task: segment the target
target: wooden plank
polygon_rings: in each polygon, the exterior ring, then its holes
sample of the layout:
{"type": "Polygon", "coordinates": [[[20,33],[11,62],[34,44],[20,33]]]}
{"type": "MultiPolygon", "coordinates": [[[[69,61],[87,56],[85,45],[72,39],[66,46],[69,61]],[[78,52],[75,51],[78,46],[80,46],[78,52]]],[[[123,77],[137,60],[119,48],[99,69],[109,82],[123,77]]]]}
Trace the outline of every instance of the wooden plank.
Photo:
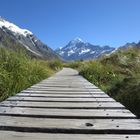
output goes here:
{"type": "Polygon", "coordinates": [[[91,83],[87,81],[83,80],[83,78],[81,78],[78,80],[79,79],[75,80],[74,81],[74,77],[70,79],[66,78],[65,79],[65,80],[64,79],[62,80],[62,77],[58,77],[60,78],[54,80],[50,79],[45,80],[39,83],[36,84],[44,84],[49,83],[47,84],[51,83],[63,84],[61,82],[58,83],[58,79],[60,81],[65,81],[66,82],[64,84],[86,84],[91,85],[91,83]],[[72,83],[70,83],[70,82],[71,82],[72,83]]]}
{"type": "Polygon", "coordinates": [[[99,88],[93,85],[94,84],[84,83],[84,84],[80,82],[81,83],[71,83],[73,84],[67,83],[62,83],[54,82],[56,83],[51,82],[47,81],[49,82],[40,83],[36,84],[30,87],[39,87],[37,86],[46,87],[84,87],[82,86],[86,87],[99,88]]]}
{"type": "Polygon", "coordinates": [[[74,91],[85,92],[89,91],[96,92],[101,92],[101,90],[99,89],[90,89],[82,88],[84,89],[76,88],[57,88],[59,87],[55,88],[45,88],[39,87],[41,88],[28,88],[28,90],[34,91],[38,90],[43,91],[74,91]]]}
{"type": "Polygon", "coordinates": [[[86,89],[86,87],[99,88],[93,85],[84,83],[85,84],[79,83],[72,83],[74,84],[67,83],[63,83],[59,84],[58,82],[47,82],[45,83],[41,83],[31,86],[32,87],[39,87],[37,86],[46,87],[75,87],[73,88],[79,87],[83,87],[81,88],[85,87],[86,89]]]}
{"type": "Polygon", "coordinates": [[[57,94],[57,93],[60,94],[82,94],[80,95],[85,94],[106,94],[104,92],[98,91],[95,92],[94,90],[94,92],[90,91],[79,91],[81,92],[77,91],[48,91],[34,90],[35,91],[29,90],[28,89],[26,90],[21,91],[21,93],[41,93],[54,94],[52,93],[57,94]]]}
{"type": "MultiPolygon", "coordinates": [[[[107,130],[111,132],[112,128],[114,130],[127,130],[140,131],[140,121],[136,119],[61,119],[43,118],[20,117],[2,116],[0,116],[0,128],[2,131],[2,127],[7,126],[22,127],[31,128],[52,129],[56,128],[59,129],[70,129],[89,130],[93,130],[88,132],[91,133],[93,132],[91,131],[98,130],[107,130]],[[90,125],[90,126],[88,125],[89,123],[90,125]],[[4,120],[6,121],[3,121],[4,120]]],[[[84,131],[81,131],[81,133],[83,132],[84,134],[84,131]]],[[[134,131],[132,134],[135,133],[134,131]]]]}
{"type": "Polygon", "coordinates": [[[89,97],[94,98],[106,98],[110,97],[106,94],[81,94],[83,95],[75,94],[55,94],[55,93],[50,95],[50,94],[45,93],[47,94],[39,93],[18,93],[20,94],[16,94],[16,96],[28,96],[32,97],[32,96],[36,97],[40,96],[38,97],[60,97],[64,98],[62,97],[66,98],[70,98],[68,97],[73,98],[91,98],[89,97]]]}
{"type": "Polygon", "coordinates": [[[48,101],[64,102],[114,102],[115,100],[111,98],[52,98],[48,97],[50,98],[38,97],[32,97],[28,96],[30,97],[24,97],[14,96],[9,98],[6,100],[10,100],[8,101],[13,100],[20,100],[18,101],[22,100],[23,102],[23,100],[28,101],[38,101],[43,102],[41,101],[48,102],[46,101],[50,102],[48,101]]]}
{"type": "Polygon", "coordinates": [[[58,109],[34,108],[30,108],[8,107],[0,107],[0,114],[6,115],[10,114],[17,115],[35,116],[38,117],[38,116],[43,117],[49,117],[47,116],[54,117],[66,117],[73,118],[71,117],[80,118],[96,118],[101,117],[105,118],[116,117],[120,118],[133,117],[135,118],[135,114],[134,116],[130,111],[123,109],[115,109],[117,110],[109,109],[91,109],[73,109],[75,110],[69,109],[58,109]]]}
{"type": "Polygon", "coordinates": [[[98,90],[101,90],[96,87],[91,86],[79,85],[74,84],[76,85],[68,85],[64,84],[60,85],[55,85],[55,83],[54,83],[50,85],[46,84],[44,85],[40,85],[32,86],[29,88],[35,88],[35,89],[39,88],[48,89],[55,88],[62,89],[60,88],[69,89],[74,89],[72,90],[77,89],[83,89],[81,90],[85,89],[89,89],[98,90]]]}
{"type": "Polygon", "coordinates": [[[58,134],[42,133],[26,133],[9,131],[0,131],[0,140],[20,140],[18,139],[23,140],[140,140],[140,135],[126,135],[122,134],[122,135],[105,134],[93,134],[95,135],[87,134],[89,135],[83,134],[58,134]]]}
{"type": "Polygon", "coordinates": [[[92,102],[88,103],[78,103],[80,102],[76,103],[70,102],[71,103],[66,102],[62,103],[64,102],[30,102],[26,101],[28,102],[24,101],[25,102],[21,101],[5,101],[1,103],[0,106],[4,105],[9,106],[22,106],[27,107],[25,106],[30,107],[47,107],[45,108],[49,107],[47,108],[51,107],[54,108],[52,107],[57,108],[88,108],[86,109],[91,108],[105,108],[103,109],[110,108],[124,108],[124,106],[117,102],[103,102],[99,103],[95,102],[91,103],[92,102]]]}
{"type": "Polygon", "coordinates": [[[64,83],[60,85],[61,84],[54,83],[56,84],[49,84],[45,83],[47,84],[37,84],[30,87],[37,88],[41,87],[46,88],[50,88],[54,87],[61,88],[80,88],[78,87],[82,88],[86,88],[99,89],[98,87],[91,85],[89,85],[85,84],[87,85],[81,84],[76,84],[76,83],[72,85],[73,84],[64,84],[64,83]]]}

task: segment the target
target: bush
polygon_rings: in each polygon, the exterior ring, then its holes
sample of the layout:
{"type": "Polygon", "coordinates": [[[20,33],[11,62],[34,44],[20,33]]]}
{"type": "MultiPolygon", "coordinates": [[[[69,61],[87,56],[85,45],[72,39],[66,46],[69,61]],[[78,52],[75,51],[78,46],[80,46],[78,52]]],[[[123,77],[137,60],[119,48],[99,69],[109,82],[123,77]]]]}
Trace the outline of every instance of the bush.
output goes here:
{"type": "Polygon", "coordinates": [[[84,67],[80,70],[80,74],[82,75],[91,82],[95,84],[97,86],[101,88],[105,91],[106,91],[111,88],[112,84],[113,84],[117,83],[115,82],[122,79],[121,75],[118,74],[113,67],[114,66],[108,65],[109,64],[104,65],[98,61],[91,61],[86,63],[85,67],[84,67]]]}
{"type": "Polygon", "coordinates": [[[119,82],[111,88],[108,92],[109,95],[115,98],[115,99],[123,104],[130,110],[136,114],[137,114],[138,117],[140,117],[140,79],[136,78],[125,78],[123,81],[119,82]]]}
{"type": "Polygon", "coordinates": [[[80,74],[90,81],[91,82],[106,92],[112,97],[123,104],[130,110],[139,117],[140,117],[140,49],[138,48],[129,48],[124,50],[120,50],[115,53],[114,53],[109,56],[104,57],[97,60],[84,62],[80,62],[78,63],[72,64],[72,67],[78,69],[80,74]],[[80,66],[83,65],[82,67],[80,66]]]}
{"type": "Polygon", "coordinates": [[[71,67],[71,68],[80,70],[84,64],[82,63],[85,63],[80,61],[76,61],[74,62],[68,62],[63,64],[64,67],[71,67]]]}
{"type": "Polygon", "coordinates": [[[51,60],[53,61],[49,61],[48,64],[50,68],[54,70],[58,70],[62,68],[63,66],[61,61],[57,60],[51,60]]]}

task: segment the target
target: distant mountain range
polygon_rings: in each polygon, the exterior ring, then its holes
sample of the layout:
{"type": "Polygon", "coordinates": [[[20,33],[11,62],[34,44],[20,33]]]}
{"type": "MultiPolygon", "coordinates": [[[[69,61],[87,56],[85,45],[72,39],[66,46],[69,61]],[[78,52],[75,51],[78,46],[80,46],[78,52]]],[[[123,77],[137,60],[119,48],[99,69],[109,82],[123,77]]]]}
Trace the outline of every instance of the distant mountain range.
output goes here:
{"type": "Polygon", "coordinates": [[[54,50],[61,56],[62,56],[63,59],[68,60],[79,60],[84,59],[82,60],[94,59],[100,57],[101,55],[113,53],[111,52],[115,51],[115,48],[108,46],[104,46],[102,47],[98,45],[94,45],[87,42],[85,42],[81,39],[78,37],[76,38],[71,41],[65,46],[61,48],[54,50]]]}
{"type": "Polygon", "coordinates": [[[125,45],[118,47],[120,48],[115,48],[108,46],[102,46],[102,47],[98,45],[94,45],[87,42],[85,42],[81,39],[78,37],[76,37],[76,38],[70,41],[66,46],[62,47],[59,48],[55,50],[56,52],[57,53],[64,59],[69,61],[74,60],[86,60],[95,59],[100,57],[104,55],[109,55],[120,49],[126,49],[132,47],[139,47],[140,49],[140,42],[138,43],[133,42],[131,43],[126,43],[125,45]]]}
{"type": "Polygon", "coordinates": [[[38,58],[50,60],[55,59],[72,60],[86,60],[95,59],[100,57],[103,55],[109,55],[114,52],[120,49],[126,49],[130,47],[136,47],[140,48],[140,42],[138,43],[133,43],[135,42],[125,44],[125,45],[120,47],[116,49],[112,47],[108,46],[104,46],[94,45],[90,43],[84,41],[78,37],[70,41],[66,46],[59,48],[54,51],[45,44],[38,39],[32,32],[26,29],[22,29],[16,25],[0,17],[0,47],[2,47],[9,48],[14,50],[20,48],[24,49],[30,56],[38,58]]]}
{"type": "Polygon", "coordinates": [[[125,49],[135,47],[133,48],[137,47],[135,48],[140,48],[140,42],[137,43],[133,42],[131,43],[127,43],[124,45],[119,47],[118,49],[125,49]]]}
{"type": "Polygon", "coordinates": [[[8,21],[0,17],[0,47],[5,47],[15,49],[18,47],[22,48],[28,52],[31,56],[44,59],[59,59],[59,56],[50,48],[39,40],[33,33],[26,29],[22,29],[15,25],[16,24],[11,23],[8,21]]]}

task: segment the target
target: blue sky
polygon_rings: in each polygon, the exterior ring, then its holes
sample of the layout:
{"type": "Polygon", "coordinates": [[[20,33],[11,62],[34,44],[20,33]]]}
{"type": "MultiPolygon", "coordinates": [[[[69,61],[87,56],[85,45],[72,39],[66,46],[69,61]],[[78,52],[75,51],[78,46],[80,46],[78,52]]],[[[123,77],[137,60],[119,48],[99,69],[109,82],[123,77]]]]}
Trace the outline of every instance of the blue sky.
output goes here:
{"type": "Polygon", "coordinates": [[[126,43],[127,42],[134,42],[132,41],[138,42],[140,39],[140,0],[0,0],[0,15],[6,19],[10,21],[23,28],[26,28],[33,32],[37,37],[52,48],[54,49],[58,47],[62,47],[66,45],[70,40],[78,36],[84,40],[93,44],[104,45],[109,45],[113,47],[117,47],[126,43]]]}

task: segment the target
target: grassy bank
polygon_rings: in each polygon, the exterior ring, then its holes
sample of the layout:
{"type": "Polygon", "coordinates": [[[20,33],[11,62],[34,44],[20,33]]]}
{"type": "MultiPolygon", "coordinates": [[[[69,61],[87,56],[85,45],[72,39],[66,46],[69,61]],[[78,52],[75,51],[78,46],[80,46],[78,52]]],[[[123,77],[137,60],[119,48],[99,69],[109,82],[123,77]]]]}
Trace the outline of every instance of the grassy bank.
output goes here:
{"type": "Polygon", "coordinates": [[[97,86],[99,87],[112,97],[123,104],[130,110],[138,116],[140,117],[140,50],[135,48],[136,49],[132,48],[125,50],[121,50],[116,53],[115,53],[110,56],[102,58],[98,60],[93,61],[81,62],[75,62],[77,63],[72,62],[68,64],[70,67],[78,69],[81,75],[97,86]]]}
{"type": "Polygon", "coordinates": [[[62,65],[61,62],[57,61],[46,61],[34,59],[32,59],[28,56],[23,51],[19,50],[15,52],[7,49],[1,48],[0,49],[0,101],[1,101],[12,95],[14,95],[20,91],[27,88],[36,83],[48,77],[60,69],[61,69],[62,65]]]}

